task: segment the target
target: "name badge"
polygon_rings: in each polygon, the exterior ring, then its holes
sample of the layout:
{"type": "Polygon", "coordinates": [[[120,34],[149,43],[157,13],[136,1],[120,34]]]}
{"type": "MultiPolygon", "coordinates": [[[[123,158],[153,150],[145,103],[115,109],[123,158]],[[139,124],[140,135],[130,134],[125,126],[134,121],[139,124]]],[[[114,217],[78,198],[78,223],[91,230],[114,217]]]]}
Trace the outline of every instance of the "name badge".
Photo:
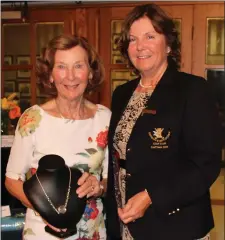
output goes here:
{"type": "Polygon", "coordinates": [[[156,110],[152,109],[143,109],[141,115],[142,116],[145,114],[149,114],[156,115],[156,110]]]}

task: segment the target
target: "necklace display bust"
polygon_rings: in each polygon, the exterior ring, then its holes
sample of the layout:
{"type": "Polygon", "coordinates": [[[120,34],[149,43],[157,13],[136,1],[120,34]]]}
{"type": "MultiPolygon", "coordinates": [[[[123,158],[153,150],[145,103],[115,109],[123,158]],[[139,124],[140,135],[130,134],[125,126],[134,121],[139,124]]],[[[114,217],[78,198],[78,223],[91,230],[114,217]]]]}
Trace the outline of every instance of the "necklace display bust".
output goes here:
{"type": "Polygon", "coordinates": [[[72,235],[76,233],[76,225],[80,220],[84,211],[86,204],[86,198],[82,198],[80,199],[76,193],[76,189],[78,188],[77,181],[82,175],[81,171],[75,168],[69,168],[65,163],[64,159],[57,155],[46,155],[40,159],[37,171],[31,178],[24,182],[23,186],[24,192],[28,199],[31,203],[34,209],[39,213],[42,218],[55,227],[61,229],[67,228],[67,231],[56,232],[47,226],[45,228],[46,231],[58,237],[64,238],[72,235]]]}

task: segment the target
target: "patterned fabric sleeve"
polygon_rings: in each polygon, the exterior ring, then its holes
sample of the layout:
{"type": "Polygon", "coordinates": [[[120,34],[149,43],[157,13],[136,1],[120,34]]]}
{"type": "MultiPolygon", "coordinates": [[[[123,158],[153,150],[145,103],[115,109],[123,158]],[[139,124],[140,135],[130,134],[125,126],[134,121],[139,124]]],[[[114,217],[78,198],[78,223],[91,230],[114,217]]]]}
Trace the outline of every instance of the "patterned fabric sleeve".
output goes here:
{"type": "Polygon", "coordinates": [[[34,135],[33,133],[35,128],[34,127],[37,123],[37,121],[40,121],[40,117],[37,117],[37,111],[34,107],[26,110],[23,114],[19,120],[16,128],[14,141],[11,150],[6,170],[6,176],[12,179],[16,180],[20,179],[25,182],[25,175],[29,169],[33,158],[34,144],[34,135]],[[35,116],[36,113],[36,118],[35,116]]]}

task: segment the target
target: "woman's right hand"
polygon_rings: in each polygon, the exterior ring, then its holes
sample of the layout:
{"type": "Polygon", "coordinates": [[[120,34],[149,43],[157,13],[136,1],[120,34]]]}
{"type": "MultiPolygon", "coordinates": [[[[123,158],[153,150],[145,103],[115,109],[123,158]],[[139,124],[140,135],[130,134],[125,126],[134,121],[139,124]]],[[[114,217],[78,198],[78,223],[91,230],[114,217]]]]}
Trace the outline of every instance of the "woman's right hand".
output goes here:
{"type": "Polygon", "coordinates": [[[60,232],[61,231],[66,232],[67,231],[66,227],[65,229],[61,229],[57,228],[50,224],[44,219],[43,218],[43,222],[47,225],[53,230],[56,232],[60,232]]]}
{"type": "Polygon", "coordinates": [[[94,196],[98,196],[101,191],[100,184],[100,183],[97,178],[93,175],[86,172],[85,171],[81,177],[80,177],[78,181],[78,185],[81,186],[76,190],[76,194],[77,192],[79,198],[81,198],[85,196],[89,197],[94,196]]]}

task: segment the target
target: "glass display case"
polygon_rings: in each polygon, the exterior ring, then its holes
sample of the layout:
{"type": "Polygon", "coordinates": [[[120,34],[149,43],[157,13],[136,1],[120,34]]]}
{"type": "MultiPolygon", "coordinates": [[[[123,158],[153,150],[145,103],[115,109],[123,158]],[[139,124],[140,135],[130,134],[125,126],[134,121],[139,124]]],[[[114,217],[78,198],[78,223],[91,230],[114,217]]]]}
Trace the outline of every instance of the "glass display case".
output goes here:
{"type": "Polygon", "coordinates": [[[207,40],[206,47],[206,64],[218,65],[219,64],[224,64],[224,18],[207,18],[207,37],[206,42],[207,40]]]}

